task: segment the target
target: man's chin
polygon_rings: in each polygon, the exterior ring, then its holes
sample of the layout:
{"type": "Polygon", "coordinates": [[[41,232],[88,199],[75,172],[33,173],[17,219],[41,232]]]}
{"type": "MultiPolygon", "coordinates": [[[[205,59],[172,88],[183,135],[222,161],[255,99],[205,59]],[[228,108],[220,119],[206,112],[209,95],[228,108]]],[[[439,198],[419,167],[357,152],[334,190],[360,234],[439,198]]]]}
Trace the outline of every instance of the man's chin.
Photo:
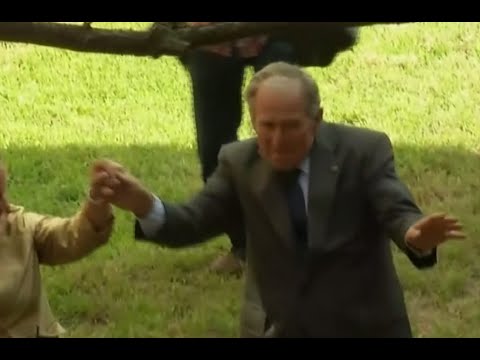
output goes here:
{"type": "Polygon", "coordinates": [[[271,161],[270,161],[272,168],[277,171],[289,171],[294,169],[297,166],[290,161],[280,160],[273,160],[271,161]]]}
{"type": "Polygon", "coordinates": [[[267,162],[268,162],[273,170],[278,171],[287,171],[292,170],[298,166],[299,165],[295,162],[293,160],[290,156],[267,156],[263,153],[260,151],[259,153],[262,158],[267,162]]]}

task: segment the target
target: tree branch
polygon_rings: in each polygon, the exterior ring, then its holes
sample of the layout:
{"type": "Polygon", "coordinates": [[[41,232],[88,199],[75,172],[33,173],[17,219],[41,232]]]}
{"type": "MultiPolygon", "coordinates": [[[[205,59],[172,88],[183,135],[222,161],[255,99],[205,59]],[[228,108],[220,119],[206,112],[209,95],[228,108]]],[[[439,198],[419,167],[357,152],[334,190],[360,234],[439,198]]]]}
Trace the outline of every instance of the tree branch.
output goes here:
{"type": "Polygon", "coordinates": [[[238,22],[220,23],[199,27],[186,27],[174,29],[162,23],[158,23],[148,30],[143,31],[102,29],[90,27],[90,22],[85,25],[79,25],[55,23],[19,22],[0,22],[0,41],[23,43],[53,47],[81,52],[157,57],[163,55],[179,56],[184,54],[190,49],[200,46],[238,39],[243,37],[261,34],[273,34],[277,32],[294,31],[317,31],[383,24],[399,24],[386,22],[313,22],[309,23],[293,22],[238,22]]]}

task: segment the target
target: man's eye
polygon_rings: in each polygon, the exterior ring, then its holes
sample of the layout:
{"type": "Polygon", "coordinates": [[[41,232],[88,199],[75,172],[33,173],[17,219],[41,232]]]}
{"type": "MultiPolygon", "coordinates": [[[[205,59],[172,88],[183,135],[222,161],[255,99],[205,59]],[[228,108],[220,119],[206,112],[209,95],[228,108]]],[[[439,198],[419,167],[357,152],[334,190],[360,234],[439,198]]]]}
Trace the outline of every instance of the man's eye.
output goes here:
{"type": "Polygon", "coordinates": [[[300,123],[296,121],[292,122],[290,122],[286,124],[286,128],[289,130],[294,130],[299,128],[300,127],[300,123]]]}

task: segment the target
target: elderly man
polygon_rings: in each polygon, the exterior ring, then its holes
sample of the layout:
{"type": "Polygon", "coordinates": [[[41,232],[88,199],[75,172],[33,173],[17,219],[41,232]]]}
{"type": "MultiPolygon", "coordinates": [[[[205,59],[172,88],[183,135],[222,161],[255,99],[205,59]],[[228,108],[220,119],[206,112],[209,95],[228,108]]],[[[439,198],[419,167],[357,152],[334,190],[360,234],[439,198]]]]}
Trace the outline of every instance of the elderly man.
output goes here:
{"type": "Polygon", "coordinates": [[[449,239],[464,238],[458,219],[441,214],[423,215],[406,187],[397,177],[391,141],[384,133],[326,122],[323,117],[318,88],[313,79],[298,67],[284,63],[273,63],[257,73],[249,85],[246,93],[256,138],[223,146],[219,156],[219,165],[202,190],[190,201],[176,205],[154,195],[119,165],[108,161],[98,164],[119,179],[119,185],[100,189],[96,196],[134,213],[136,217],[135,237],[155,244],[178,248],[204,242],[219,234],[241,218],[245,220],[247,239],[247,300],[256,298],[257,290],[266,315],[262,311],[246,314],[257,319],[256,326],[268,323],[270,337],[411,337],[412,333],[401,286],[392,259],[389,239],[420,269],[431,267],[436,263],[437,247],[449,239]]]}

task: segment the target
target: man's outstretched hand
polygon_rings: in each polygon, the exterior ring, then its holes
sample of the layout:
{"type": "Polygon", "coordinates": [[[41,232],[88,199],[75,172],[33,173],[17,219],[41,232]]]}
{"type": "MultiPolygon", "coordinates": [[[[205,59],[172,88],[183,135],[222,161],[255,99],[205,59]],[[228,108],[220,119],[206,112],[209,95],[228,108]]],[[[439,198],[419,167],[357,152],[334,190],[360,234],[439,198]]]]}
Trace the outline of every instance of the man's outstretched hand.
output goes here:
{"type": "Polygon", "coordinates": [[[463,228],[458,219],[448,216],[445,214],[433,214],[423,218],[409,228],[405,236],[405,240],[408,245],[413,248],[420,251],[428,251],[432,250],[443,243],[451,239],[463,239],[466,237],[462,230],[463,228]]]}

